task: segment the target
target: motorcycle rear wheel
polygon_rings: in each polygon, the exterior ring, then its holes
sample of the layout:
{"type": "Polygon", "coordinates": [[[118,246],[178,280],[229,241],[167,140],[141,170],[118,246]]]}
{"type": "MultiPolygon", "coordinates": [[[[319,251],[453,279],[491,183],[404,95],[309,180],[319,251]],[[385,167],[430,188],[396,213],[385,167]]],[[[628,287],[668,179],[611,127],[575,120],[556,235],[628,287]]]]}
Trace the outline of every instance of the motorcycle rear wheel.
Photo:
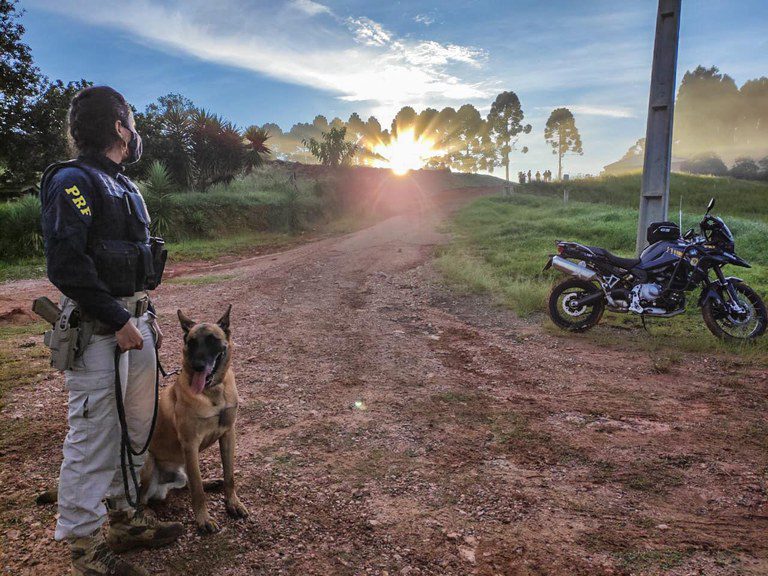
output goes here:
{"type": "Polygon", "coordinates": [[[733,286],[739,298],[740,304],[748,310],[749,320],[734,319],[726,313],[718,310],[718,304],[713,300],[707,301],[702,308],[702,316],[707,327],[715,336],[725,341],[738,342],[753,340],[764,334],[768,325],[768,315],[765,304],[757,293],[749,286],[740,282],[735,282],[733,286]]]}
{"type": "Polygon", "coordinates": [[[605,308],[605,301],[601,299],[577,309],[568,306],[568,302],[601,291],[596,285],[588,281],[575,278],[569,278],[553,287],[550,294],[548,308],[550,317],[555,325],[564,330],[575,332],[583,332],[593,327],[599,323],[605,308]]]}

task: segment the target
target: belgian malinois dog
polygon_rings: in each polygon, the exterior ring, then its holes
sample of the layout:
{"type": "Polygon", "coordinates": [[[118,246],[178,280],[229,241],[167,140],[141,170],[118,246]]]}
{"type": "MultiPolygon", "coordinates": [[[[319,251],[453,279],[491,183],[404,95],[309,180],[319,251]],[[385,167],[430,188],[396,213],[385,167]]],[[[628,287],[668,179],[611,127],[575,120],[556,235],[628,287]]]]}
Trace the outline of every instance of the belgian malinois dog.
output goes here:
{"type": "Polygon", "coordinates": [[[181,371],[174,385],[163,390],[160,396],[157,423],[149,448],[149,453],[141,472],[141,495],[143,503],[153,499],[164,500],[170,489],[183,487],[188,481],[193,509],[198,527],[202,532],[213,533],[220,528],[208,513],[200,470],[199,453],[218,440],[222,461],[226,510],[234,518],[245,518],[249,513],[237,496],[234,483],[235,426],[238,402],[234,373],[231,366],[232,352],[230,326],[231,305],[216,324],[194,322],[178,310],[178,315],[184,334],[183,362],[181,371]]]}

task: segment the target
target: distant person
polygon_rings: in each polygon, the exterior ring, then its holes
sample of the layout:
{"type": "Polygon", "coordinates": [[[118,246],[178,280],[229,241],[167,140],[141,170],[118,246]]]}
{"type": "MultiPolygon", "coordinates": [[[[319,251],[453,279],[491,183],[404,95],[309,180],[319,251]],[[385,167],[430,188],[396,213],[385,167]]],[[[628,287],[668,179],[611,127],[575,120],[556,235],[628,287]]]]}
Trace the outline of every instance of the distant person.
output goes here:
{"type": "Polygon", "coordinates": [[[551,182],[551,178],[552,174],[551,170],[546,170],[544,173],[544,181],[547,182],[551,182]]]}
{"type": "Polygon", "coordinates": [[[527,182],[530,183],[532,182],[532,174],[531,170],[528,170],[527,173],[527,182]]]}
{"type": "Polygon", "coordinates": [[[526,181],[525,174],[523,171],[519,171],[518,174],[518,180],[520,184],[525,184],[526,181]]]}
{"type": "Polygon", "coordinates": [[[563,180],[565,181],[569,181],[569,176],[568,174],[564,174],[563,176],[563,180]]]}
{"type": "Polygon", "coordinates": [[[536,174],[535,175],[536,181],[539,182],[541,181],[541,175],[540,171],[537,170],[536,174]]]}

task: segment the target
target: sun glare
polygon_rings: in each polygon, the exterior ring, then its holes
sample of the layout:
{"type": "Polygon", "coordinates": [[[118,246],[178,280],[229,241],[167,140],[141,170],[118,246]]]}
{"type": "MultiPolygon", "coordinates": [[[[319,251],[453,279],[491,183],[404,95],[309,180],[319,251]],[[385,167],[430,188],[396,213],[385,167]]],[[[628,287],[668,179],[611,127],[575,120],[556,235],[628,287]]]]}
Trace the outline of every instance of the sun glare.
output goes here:
{"type": "Polygon", "coordinates": [[[431,157],[439,155],[440,151],[434,149],[434,142],[425,138],[416,138],[414,131],[412,129],[399,131],[395,139],[386,144],[382,143],[374,147],[374,152],[383,158],[375,161],[373,166],[389,168],[397,175],[404,175],[410,171],[422,168],[431,157]]]}

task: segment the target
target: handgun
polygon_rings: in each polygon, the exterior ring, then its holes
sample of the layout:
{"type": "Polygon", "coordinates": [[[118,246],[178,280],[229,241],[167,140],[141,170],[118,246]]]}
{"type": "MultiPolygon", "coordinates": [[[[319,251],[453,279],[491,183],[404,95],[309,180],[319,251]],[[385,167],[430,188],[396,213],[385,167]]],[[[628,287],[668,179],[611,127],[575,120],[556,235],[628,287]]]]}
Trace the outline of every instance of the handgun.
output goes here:
{"type": "Polygon", "coordinates": [[[33,301],[32,307],[32,311],[52,325],[55,325],[62,311],[56,304],[46,297],[39,297],[33,301]]]}

